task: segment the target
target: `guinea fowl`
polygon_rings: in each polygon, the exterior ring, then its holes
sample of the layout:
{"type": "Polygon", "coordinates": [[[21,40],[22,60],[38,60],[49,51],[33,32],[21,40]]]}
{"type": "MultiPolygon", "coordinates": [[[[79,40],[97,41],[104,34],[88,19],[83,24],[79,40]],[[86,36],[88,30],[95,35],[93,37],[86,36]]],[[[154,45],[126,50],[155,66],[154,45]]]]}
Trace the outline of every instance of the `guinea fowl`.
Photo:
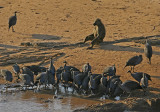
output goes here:
{"type": "Polygon", "coordinates": [[[142,88],[139,83],[138,83],[134,81],[128,80],[126,81],[121,84],[119,84],[119,86],[124,92],[129,93],[129,97],[128,95],[129,98],[132,92],[133,91],[137,89],[142,89],[142,88]]]}
{"type": "Polygon", "coordinates": [[[152,51],[152,47],[148,42],[148,40],[146,40],[146,43],[144,48],[144,52],[145,56],[149,59],[149,64],[151,64],[152,51]]]}
{"type": "Polygon", "coordinates": [[[17,63],[12,66],[12,67],[16,77],[17,77],[17,80],[21,78],[19,78],[20,68],[17,63]]]}
{"type": "Polygon", "coordinates": [[[37,65],[32,65],[30,66],[25,66],[28,68],[35,74],[33,75],[38,75],[38,73],[45,72],[46,70],[46,68],[45,67],[41,67],[37,65]]]}
{"type": "Polygon", "coordinates": [[[65,91],[68,90],[69,84],[69,82],[73,82],[73,79],[72,79],[70,71],[63,69],[63,70],[60,77],[61,77],[61,81],[65,89],[65,91]]]}
{"type": "Polygon", "coordinates": [[[56,82],[57,80],[56,84],[58,87],[58,85],[61,80],[61,74],[63,71],[63,67],[59,67],[56,71],[56,80],[57,78],[56,82]]]}
{"type": "Polygon", "coordinates": [[[70,69],[71,71],[71,67],[74,71],[81,71],[75,67],[71,66],[68,66],[66,61],[62,62],[64,63],[64,69],[66,72],[71,72],[70,69]]]}
{"type": "Polygon", "coordinates": [[[11,26],[12,28],[13,33],[14,31],[14,30],[13,26],[16,25],[17,20],[17,16],[16,15],[17,11],[13,12],[15,13],[15,15],[10,17],[9,19],[9,23],[8,23],[9,25],[8,32],[11,26]]]}
{"type": "Polygon", "coordinates": [[[106,95],[106,91],[108,83],[108,82],[106,75],[105,77],[103,73],[102,76],[100,80],[99,91],[101,93],[104,95],[106,95]]]}
{"type": "Polygon", "coordinates": [[[119,79],[121,78],[114,78],[110,81],[109,86],[109,91],[111,96],[113,96],[117,86],[118,86],[119,83],[121,83],[123,82],[119,79]]]}
{"type": "Polygon", "coordinates": [[[82,68],[82,72],[87,73],[90,71],[91,71],[91,67],[89,63],[85,63],[87,64],[84,64],[82,68]]]}
{"type": "Polygon", "coordinates": [[[73,66],[68,66],[66,61],[63,62],[64,64],[63,70],[64,69],[63,71],[67,72],[67,74],[69,74],[70,79],[69,79],[72,83],[73,81],[73,76],[71,76],[71,70],[75,71],[79,71],[80,73],[80,70],[73,66]]]}
{"type": "Polygon", "coordinates": [[[128,66],[131,66],[131,71],[133,66],[133,72],[134,70],[134,66],[135,66],[141,63],[143,59],[142,56],[143,55],[138,55],[140,56],[134,56],[129,59],[126,63],[125,67],[124,68],[128,66]]]}
{"type": "Polygon", "coordinates": [[[84,79],[83,79],[81,88],[84,92],[84,94],[88,94],[89,90],[89,84],[90,78],[92,74],[89,70],[87,77],[86,75],[84,79]]]}
{"type": "Polygon", "coordinates": [[[25,86],[23,85],[28,86],[26,85],[30,86],[34,86],[33,85],[30,75],[26,74],[20,74],[20,76],[19,76],[22,81],[22,86],[25,86]]]}
{"type": "Polygon", "coordinates": [[[106,94],[109,95],[113,96],[115,90],[119,82],[121,82],[120,77],[120,76],[115,75],[111,77],[108,81],[106,90],[106,94]]]}
{"type": "Polygon", "coordinates": [[[103,76],[105,75],[103,73],[102,76],[101,80],[100,80],[102,85],[105,87],[107,87],[108,81],[107,82],[107,77],[103,76]]]}
{"type": "Polygon", "coordinates": [[[52,76],[50,76],[52,79],[51,83],[54,84],[55,84],[55,72],[56,72],[55,68],[53,64],[52,57],[50,60],[50,65],[48,71],[49,72],[50,72],[52,76]]]}
{"type": "Polygon", "coordinates": [[[146,89],[148,86],[148,79],[146,75],[146,74],[143,73],[143,77],[141,79],[140,84],[141,82],[141,87],[142,87],[144,91],[144,95],[145,95],[146,89]]]}
{"type": "MultiPolygon", "coordinates": [[[[74,86],[73,90],[74,89],[76,88],[78,91],[79,93],[80,91],[79,92],[80,89],[82,85],[83,80],[87,75],[87,74],[83,72],[81,73],[75,74],[73,77],[73,88],[74,86]]],[[[72,91],[74,92],[74,90],[72,91]]]]}
{"type": "Polygon", "coordinates": [[[91,75],[89,83],[90,88],[92,93],[95,94],[99,92],[98,90],[99,88],[100,80],[102,76],[100,73],[99,76],[98,74],[95,78],[91,77],[93,76],[91,75]]]}
{"type": "Polygon", "coordinates": [[[39,73],[36,77],[36,80],[34,84],[35,85],[37,86],[38,84],[39,87],[41,87],[39,86],[44,84],[46,87],[47,81],[47,76],[46,72],[41,72],[43,73],[39,73]]]}
{"type": "Polygon", "coordinates": [[[12,82],[13,78],[12,74],[9,70],[3,69],[1,69],[0,72],[0,76],[4,78],[6,80],[6,84],[8,84],[8,80],[10,82],[12,82]]]}
{"type": "Polygon", "coordinates": [[[106,74],[104,75],[109,76],[109,79],[111,75],[112,76],[116,75],[116,69],[115,64],[112,66],[111,66],[104,68],[103,74],[106,74]]]}
{"type": "Polygon", "coordinates": [[[145,74],[148,80],[152,81],[151,78],[151,76],[149,74],[141,72],[137,72],[131,73],[130,69],[127,73],[130,73],[132,77],[140,83],[143,76],[143,74],[145,74]]]}
{"type": "MultiPolygon", "coordinates": [[[[38,87],[36,88],[40,88],[40,85],[44,84],[46,89],[47,85],[48,87],[50,83],[51,84],[54,85],[55,83],[54,78],[52,74],[49,70],[46,70],[46,72],[43,72],[39,74],[36,76],[36,80],[34,84],[37,85],[38,83],[38,87]]],[[[52,85],[52,87],[53,87],[53,86],[52,85]]]]}
{"type": "Polygon", "coordinates": [[[27,74],[31,77],[31,81],[34,85],[34,75],[31,70],[27,67],[23,67],[22,70],[22,74],[27,74]]]}
{"type": "Polygon", "coordinates": [[[53,74],[51,75],[55,75],[55,68],[53,64],[52,58],[51,57],[50,62],[49,71],[53,74]]]}

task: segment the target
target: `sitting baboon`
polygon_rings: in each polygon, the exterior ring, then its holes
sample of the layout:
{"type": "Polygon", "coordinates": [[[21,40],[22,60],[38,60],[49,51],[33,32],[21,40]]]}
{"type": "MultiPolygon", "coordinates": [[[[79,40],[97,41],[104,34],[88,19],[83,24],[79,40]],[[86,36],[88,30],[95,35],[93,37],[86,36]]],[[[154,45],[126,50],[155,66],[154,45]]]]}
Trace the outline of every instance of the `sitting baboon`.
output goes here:
{"type": "Polygon", "coordinates": [[[105,32],[105,27],[101,21],[100,19],[96,19],[95,23],[93,24],[95,27],[93,32],[94,33],[86,37],[84,43],[89,40],[93,41],[90,43],[92,44],[91,47],[88,48],[92,48],[95,44],[99,44],[99,43],[103,42],[104,36],[105,38],[106,30],[105,32]]]}

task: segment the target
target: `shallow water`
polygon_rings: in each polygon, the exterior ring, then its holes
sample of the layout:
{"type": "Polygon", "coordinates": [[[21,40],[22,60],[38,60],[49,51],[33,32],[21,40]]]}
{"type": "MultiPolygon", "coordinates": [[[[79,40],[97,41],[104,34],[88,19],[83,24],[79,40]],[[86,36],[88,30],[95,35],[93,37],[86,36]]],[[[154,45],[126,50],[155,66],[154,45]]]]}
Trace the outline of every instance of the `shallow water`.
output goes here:
{"type": "MultiPolygon", "coordinates": [[[[52,90],[45,90],[37,91],[33,90],[21,91],[16,90],[18,89],[13,88],[9,88],[8,92],[9,91],[12,90],[12,92],[3,93],[2,91],[0,94],[0,112],[38,112],[42,111],[43,112],[70,112],[76,109],[83,108],[92,105],[100,103],[102,101],[96,100],[94,98],[94,100],[82,98],[75,95],[74,96],[69,93],[71,92],[65,93],[63,93],[64,90],[61,88],[63,90],[60,90],[63,92],[59,93],[57,94],[58,98],[54,98],[54,91],[52,90]]],[[[1,88],[0,88],[1,90],[3,89],[1,88]]],[[[72,90],[70,89],[69,89],[70,91],[72,90]]]]}

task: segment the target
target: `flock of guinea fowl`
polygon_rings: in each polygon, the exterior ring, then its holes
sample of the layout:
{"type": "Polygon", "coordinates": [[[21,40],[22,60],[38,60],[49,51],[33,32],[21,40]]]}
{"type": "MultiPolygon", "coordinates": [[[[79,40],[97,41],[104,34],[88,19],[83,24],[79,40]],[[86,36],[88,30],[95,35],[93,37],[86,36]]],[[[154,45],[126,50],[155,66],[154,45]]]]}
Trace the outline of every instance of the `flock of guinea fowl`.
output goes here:
{"type": "MultiPolygon", "coordinates": [[[[43,89],[39,87],[43,84],[45,88],[49,85],[53,85],[54,89],[58,89],[60,83],[61,83],[67,92],[68,88],[68,87],[72,87],[73,89],[72,93],[76,92],[79,94],[89,95],[92,94],[101,94],[105,95],[114,96],[113,97],[122,95],[126,93],[130,95],[133,91],[138,89],[142,89],[145,95],[148,85],[148,81],[150,80],[151,82],[151,77],[149,74],[141,72],[134,72],[134,67],[142,62],[143,59],[141,54],[138,56],[134,56],[129,59],[126,63],[125,67],[129,66],[132,68],[128,71],[135,80],[135,81],[131,80],[127,80],[123,83],[120,79],[120,76],[116,75],[116,67],[115,65],[106,67],[103,72],[102,74],[95,74],[91,72],[92,68],[90,64],[88,63],[84,64],[82,67],[82,71],[73,66],[68,65],[66,61],[64,61],[64,66],[59,67],[56,71],[51,58],[49,67],[47,68],[38,66],[38,65],[25,66],[21,68],[19,66],[17,63],[12,66],[13,68],[13,72],[15,73],[15,77],[17,77],[16,81],[19,82],[24,85],[31,86],[37,86],[38,89],[43,89]]],[[[87,41],[91,40],[91,47],[87,48],[90,49],[96,44],[102,43],[105,36],[105,28],[103,24],[100,19],[97,19],[94,24],[95,28],[93,34],[90,35],[86,37],[84,43],[87,41]]],[[[4,69],[0,69],[0,76],[4,78],[7,82],[12,82],[13,78],[12,74],[13,73],[8,70],[4,69]]],[[[148,64],[151,64],[152,50],[152,48],[147,39],[146,38],[146,42],[144,50],[145,55],[149,60],[148,64]]],[[[9,30],[11,26],[12,28],[13,33],[14,31],[13,26],[16,24],[17,20],[16,11],[14,16],[9,17],[9,30]]]]}

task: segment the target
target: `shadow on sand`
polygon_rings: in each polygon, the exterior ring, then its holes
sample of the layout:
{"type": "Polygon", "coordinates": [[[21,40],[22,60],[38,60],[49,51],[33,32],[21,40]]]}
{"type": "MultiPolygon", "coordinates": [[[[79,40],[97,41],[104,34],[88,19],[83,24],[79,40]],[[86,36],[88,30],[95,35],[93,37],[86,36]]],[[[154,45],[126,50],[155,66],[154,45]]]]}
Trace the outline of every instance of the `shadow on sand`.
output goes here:
{"type": "MultiPolygon", "coordinates": [[[[141,48],[137,48],[129,46],[125,46],[113,45],[114,44],[124,42],[131,42],[137,40],[139,40],[144,39],[149,38],[147,39],[155,37],[160,37],[160,35],[152,35],[154,36],[140,37],[135,37],[126,39],[122,39],[113,41],[109,41],[101,43],[100,45],[100,49],[108,50],[119,51],[123,51],[136,52],[143,53],[144,51],[145,50],[141,48]]],[[[153,50],[153,54],[158,55],[160,55],[160,52],[154,51],[153,50]]]]}
{"type": "Polygon", "coordinates": [[[32,38],[35,39],[49,40],[60,40],[62,37],[50,35],[44,34],[32,34],[32,38]]]}
{"type": "Polygon", "coordinates": [[[160,79],[160,76],[151,76],[154,78],[160,79]]]}

